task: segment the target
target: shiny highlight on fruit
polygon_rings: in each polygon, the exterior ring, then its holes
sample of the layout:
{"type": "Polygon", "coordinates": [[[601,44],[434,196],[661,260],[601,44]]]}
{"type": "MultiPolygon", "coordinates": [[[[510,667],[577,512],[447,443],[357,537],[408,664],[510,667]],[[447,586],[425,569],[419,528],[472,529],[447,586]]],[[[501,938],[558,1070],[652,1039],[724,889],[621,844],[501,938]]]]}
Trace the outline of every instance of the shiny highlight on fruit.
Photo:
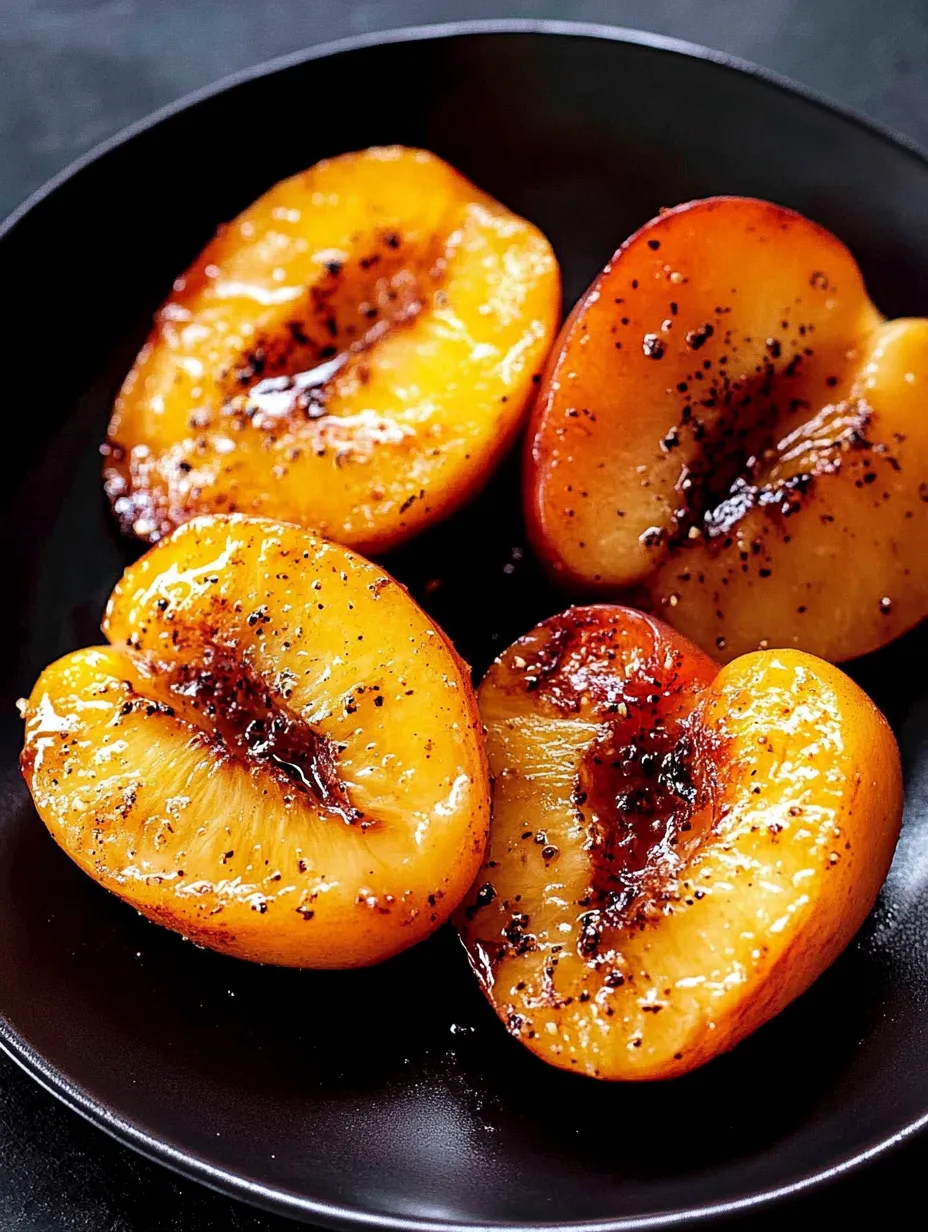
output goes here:
{"type": "Polygon", "coordinates": [[[43,671],[26,705],[22,770],[38,811],[53,837],[91,877],[148,916],[207,947],[255,961],[303,967],[352,967],[375,963],[420,941],[444,921],[460,901],[481,862],[489,814],[485,753],[469,672],[439,630],[390,576],[353,553],[294,526],[234,516],[194,519],[129,567],[110,597],[102,630],[111,644],[72,652],[43,671]]]}
{"type": "Polygon", "coordinates": [[[198,514],[239,512],[293,521],[365,552],[383,552],[455,510],[482,486],[513,439],[559,322],[560,273],[549,243],[537,229],[476,188],[439,158],[420,150],[386,146],[330,159],[276,185],[221,230],[175,285],[116,400],[105,449],[105,488],[125,532],[153,542],[198,514]]]}
{"type": "Polygon", "coordinates": [[[471,962],[488,999],[511,1035],[554,1066],[602,1079],[647,1080],[683,1075],[733,1047],[804,991],[846,947],[871,908],[890,864],[901,822],[902,786],[898,749],[888,725],[864,693],[836,667],[794,650],[753,652],[721,668],[669,626],[628,608],[599,605],[573,608],[544,621],[502,653],[478,691],[493,783],[493,819],[486,861],[456,919],[471,962]]]}
{"type": "Polygon", "coordinates": [[[884,320],[869,298],[852,254],[832,233],[788,209],[746,198],[719,197],[668,209],[625,242],[577,305],[556,345],[533,415],[526,465],[526,509],[533,541],[552,574],[572,588],[614,597],[621,593],[658,614],[722,662],[754,649],[787,645],[839,662],[872,651],[908,630],[928,614],[928,576],[921,547],[928,537],[928,319],[884,320]]]}

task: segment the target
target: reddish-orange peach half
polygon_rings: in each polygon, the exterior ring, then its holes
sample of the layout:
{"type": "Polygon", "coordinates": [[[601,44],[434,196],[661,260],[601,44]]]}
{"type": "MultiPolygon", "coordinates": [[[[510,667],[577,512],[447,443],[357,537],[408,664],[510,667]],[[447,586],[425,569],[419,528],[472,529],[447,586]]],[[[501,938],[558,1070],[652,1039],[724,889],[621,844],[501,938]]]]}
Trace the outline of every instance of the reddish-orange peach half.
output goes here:
{"type": "Polygon", "coordinates": [[[543,622],[509,648],[492,666],[479,691],[493,785],[493,817],[487,859],[457,919],[474,971],[507,1030],[547,1063],[593,1077],[618,1080],[659,1079],[684,1074],[737,1044],[806,989],[845,948],[871,909],[890,864],[901,822],[902,786],[898,749],[887,722],[857,685],[824,660],[790,649],[752,652],[722,667],[668,626],[629,608],[602,605],[572,608],[543,622]]]}
{"type": "Polygon", "coordinates": [[[928,613],[928,574],[921,551],[928,535],[928,319],[884,320],[871,302],[852,254],[832,233],[791,211],[762,201],[731,197],[697,201],[662,213],[623,244],[576,308],[560,336],[534,411],[526,469],[526,511],[535,545],[555,577],[591,593],[632,595],[722,661],[765,646],[795,647],[837,662],[874,650],[912,627],[928,613]]]}
{"type": "Polygon", "coordinates": [[[422,151],[390,146],[332,158],[277,184],[218,233],[189,270],[178,279],[116,401],[106,446],[105,486],[123,530],[152,542],[196,514],[240,512],[292,521],[363,551],[383,552],[454,510],[480,487],[513,440],[557,328],[560,310],[560,271],[550,246],[539,230],[487,196],[439,158],[422,151]]]}

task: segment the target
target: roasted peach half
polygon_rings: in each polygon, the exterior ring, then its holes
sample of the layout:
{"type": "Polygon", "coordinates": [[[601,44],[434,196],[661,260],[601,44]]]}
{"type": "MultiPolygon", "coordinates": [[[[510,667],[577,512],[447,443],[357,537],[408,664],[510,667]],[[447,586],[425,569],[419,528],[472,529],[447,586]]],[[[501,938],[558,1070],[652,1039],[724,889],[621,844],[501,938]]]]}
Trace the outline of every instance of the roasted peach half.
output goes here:
{"type": "Polygon", "coordinates": [[[527,463],[527,511],[534,543],[553,573],[572,585],[617,594],[624,590],[723,661],[765,646],[793,646],[839,662],[875,649],[917,624],[928,612],[928,573],[920,558],[928,533],[928,319],[884,321],[870,300],[851,252],[831,233],[791,211],[757,200],[718,197],[667,210],[623,244],[574,311],[560,338],[535,410],[527,463]]]}
{"type": "Polygon", "coordinates": [[[123,530],[152,542],[197,514],[239,512],[290,520],[364,551],[384,551],[452,511],[480,487],[513,439],[556,329],[560,310],[559,270],[549,243],[537,229],[485,195],[439,158],[420,150],[388,147],[332,158],[279,183],[220,231],[174,288],[116,401],[105,448],[105,486],[123,530]]]}
{"type": "Polygon", "coordinates": [[[237,516],[194,519],[128,569],[110,597],[102,630],[112,644],[71,653],[44,670],[28,700],[22,769],[40,815],[59,844],[91,876],[148,917],[220,952],[263,962],[306,967],[350,967],[376,963],[424,938],[452,912],[474,878],[484,851],[489,812],[485,760],[476,703],[464,663],[400,585],[373,564],[300,528],[237,516]]]}
{"type": "Polygon", "coordinates": [[[493,819],[487,859],[458,921],[477,978],[509,1032],[553,1065],[603,1079],[658,1079],[683,1074],[732,1047],[804,991],[846,946],[868,913],[888,869],[900,827],[902,792],[899,754],[889,726],[864,693],[838,669],[801,651],[753,651],[722,668],[671,628],[630,608],[602,605],[574,608],[543,622],[509,648],[492,666],[479,691],[493,782],[493,819]]]}

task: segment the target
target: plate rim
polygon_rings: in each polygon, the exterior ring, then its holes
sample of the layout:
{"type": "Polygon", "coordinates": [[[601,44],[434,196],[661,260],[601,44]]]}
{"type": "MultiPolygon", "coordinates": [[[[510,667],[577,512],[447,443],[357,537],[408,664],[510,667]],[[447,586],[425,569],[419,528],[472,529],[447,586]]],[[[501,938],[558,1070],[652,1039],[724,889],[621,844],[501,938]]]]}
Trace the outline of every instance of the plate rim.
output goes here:
{"type": "MultiPolygon", "coordinates": [[[[291,1189],[266,1185],[218,1165],[194,1151],[179,1148],[120,1115],[55,1066],[48,1063],[0,1009],[0,1050],[54,1098],[115,1140],[168,1169],[213,1190],[273,1213],[335,1229],[383,1229],[392,1232],[577,1232],[646,1232],[747,1213],[825,1186],[903,1144],[928,1128],[928,1110],[895,1132],[827,1167],[813,1170],[788,1183],[740,1195],[726,1201],[652,1213],[589,1221],[522,1222],[439,1220],[381,1213],[309,1197],[291,1189]]],[[[683,39],[628,27],[594,22],[507,17],[488,19],[468,19],[393,27],[314,44],[246,67],[188,93],[124,127],[83,153],[31,192],[0,223],[0,242],[8,242],[32,211],[92,164],[172,117],[243,84],[323,58],[376,46],[496,34],[554,35],[620,43],[713,64],[739,76],[746,76],[837,116],[886,141],[928,167],[928,149],[910,137],[787,76],[743,58],[683,39]]]]}
{"type": "Polygon", "coordinates": [[[741,57],[680,38],[624,26],[592,22],[536,18],[471,19],[393,27],[309,45],[265,60],[223,76],[164,105],[121,128],[74,159],[32,191],[0,221],[0,240],[6,239],[34,208],[92,163],[177,114],[243,84],[320,58],[379,45],[491,34],[542,34],[594,39],[642,47],[714,64],[738,75],[746,75],[844,119],[897,146],[920,162],[928,162],[928,148],[900,131],[785,75],[741,57]]]}

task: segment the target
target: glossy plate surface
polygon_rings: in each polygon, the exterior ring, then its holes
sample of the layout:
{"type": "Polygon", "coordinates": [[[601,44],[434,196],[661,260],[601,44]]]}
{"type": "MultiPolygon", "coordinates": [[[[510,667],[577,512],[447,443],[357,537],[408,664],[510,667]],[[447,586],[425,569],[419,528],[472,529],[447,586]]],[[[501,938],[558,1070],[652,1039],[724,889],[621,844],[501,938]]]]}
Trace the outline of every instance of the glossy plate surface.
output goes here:
{"type": "MultiPolygon", "coordinates": [[[[917,1129],[928,1113],[928,688],[923,671],[928,639],[921,631],[852,669],[893,721],[906,759],[908,813],[897,858],[876,913],[851,951],[797,1004],[735,1052],[687,1079],[658,1087],[607,1087],[547,1069],[506,1036],[478,992],[456,940],[446,931],[405,957],[366,973],[314,974],[255,968],[204,952],[144,922],[74,869],[41,827],[15,767],[22,734],[13,704],[52,657],[94,640],[107,592],[134,550],[113,533],[100,488],[98,451],[112,398],[161,299],[213,230],[277,179],[328,155],[387,141],[428,146],[549,234],[562,261],[569,306],[621,240],[662,206],[717,192],[756,194],[799,209],[836,231],[858,256],[877,304],[890,316],[928,312],[928,161],[900,141],[756,72],[650,37],[551,25],[500,23],[363,40],[269,66],[162,114],[64,175],[0,232],[0,280],[8,306],[3,383],[9,436],[0,506],[3,572],[0,729],[0,1043],[47,1087],[118,1137],[183,1172],[257,1203],[316,1222],[414,1228],[601,1222],[607,1228],[655,1226],[762,1201],[836,1174],[917,1129]]],[[[386,561],[419,597],[434,580],[426,604],[480,674],[497,650],[565,602],[543,584],[524,544],[511,464],[473,507],[386,561]]]]}

